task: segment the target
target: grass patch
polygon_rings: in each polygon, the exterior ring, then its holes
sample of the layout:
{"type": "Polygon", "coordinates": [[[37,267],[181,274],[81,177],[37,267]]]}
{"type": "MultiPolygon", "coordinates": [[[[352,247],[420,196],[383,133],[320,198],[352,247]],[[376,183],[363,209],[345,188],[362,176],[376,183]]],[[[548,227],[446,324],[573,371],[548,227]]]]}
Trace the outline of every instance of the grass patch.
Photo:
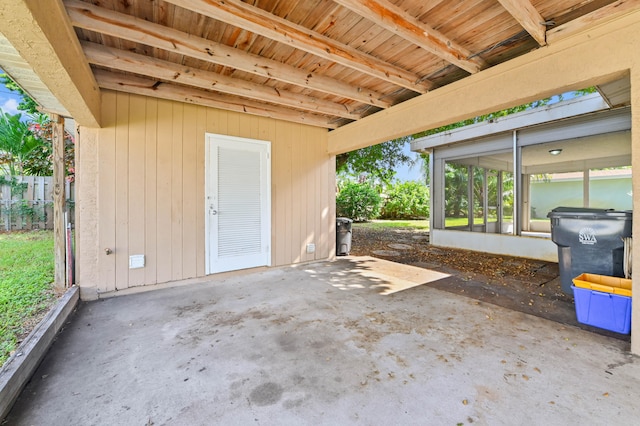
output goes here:
{"type": "MultiPolygon", "coordinates": [[[[458,218],[454,217],[446,217],[445,222],[445,227],[451,227],[468,226],[468,219],[465,217],[458,218]]],[[[475,225],[483,225],[485,220],[481,217],[477,217],[473,219],[475,225]]],[[[511,216],[506,216],[502,219],[506,223],[513,219],[511,216]]],[[[489,223],[498,221],[496,217],[489,217],[488,220],[489,223]]]]}
{"type": "Polygon", "coordinates": [[[54,244],[52,231],[34,231],[27,232],[0,234],[0,366],[4,363],[12,351],[16,349],[20,339],[33,327],[41,315],[49,309],[56,299],[51,284],[54,279],[54,244]]]}
{"type": "Polygon", "coordinates": [[[354,223],[353,226],[365,228],[375,229],[392,228],[411,228],[425,230],[429,230],[429,220],[372,220],[372,221],[360,223],[354,223]]]}
{"type": "MultiPolygon", "coordinates": [[[[468,226],[468,220],[466,217],[458,218],[452,217],[448,217],[446,218],[445,219],[445,227],[451,227],[468,226]]],[[[480,225],[484,224],[484,218],[474,218],[474,224],[478,225],[479,223],[480,225]]]]}

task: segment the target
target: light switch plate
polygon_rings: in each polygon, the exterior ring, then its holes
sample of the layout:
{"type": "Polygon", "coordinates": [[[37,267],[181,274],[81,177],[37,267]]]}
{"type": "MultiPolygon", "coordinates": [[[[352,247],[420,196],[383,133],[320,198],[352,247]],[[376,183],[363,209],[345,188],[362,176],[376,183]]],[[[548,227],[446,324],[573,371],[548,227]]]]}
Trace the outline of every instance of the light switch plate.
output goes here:
{"type": "Polygon", "coordinates": [[[143,255],[131,255],[129,258],[129,267],[130,269],[143,268],[145,265],[145,256],[143,255]]]}

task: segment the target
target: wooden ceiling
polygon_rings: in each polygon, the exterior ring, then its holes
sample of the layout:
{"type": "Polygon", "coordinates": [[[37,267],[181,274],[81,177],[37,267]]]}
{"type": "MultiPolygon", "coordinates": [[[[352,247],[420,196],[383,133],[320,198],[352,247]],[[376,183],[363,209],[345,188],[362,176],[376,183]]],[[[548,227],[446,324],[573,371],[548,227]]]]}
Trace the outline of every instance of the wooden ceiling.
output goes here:
{"type": "Polygon", "coordinates": [[[250,0],[67,0],[64,4],[99,85],[103,88],[199,104],[329,128],[336,128],[546,45],[552,32],[574,24],[589,25],[589,15],[610,13],[630,2],[609,0],[250,0]]]}

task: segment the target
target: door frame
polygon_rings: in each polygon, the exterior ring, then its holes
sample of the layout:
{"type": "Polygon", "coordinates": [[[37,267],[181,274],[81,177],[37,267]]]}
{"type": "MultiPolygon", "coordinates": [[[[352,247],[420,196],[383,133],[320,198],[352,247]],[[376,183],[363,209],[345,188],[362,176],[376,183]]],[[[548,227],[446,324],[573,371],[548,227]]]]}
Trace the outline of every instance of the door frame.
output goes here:
{"type": "Polygon", "coordinates": [[[265,192],[265,199],[266,205],[264,209],[264,217],[266,226],[264,230],[267,247],[267,253],[266,266],[272,266],[272,249],[271,238],[272,220],[271,216],[272,204],[271,177],[271,141],[239,137],[206,132],[205,138],[204,193],[203,195],[204,199],[205,249],[205,274],[209,275],[228,271],[212,271],[210,259],[211,251],[211,242],[210,235],[212,218],[209,213],[210,205],[208,197],[211,192],[213,181],[211,177],[211,172],[213,167],[211,164],[211,148],[214,140],[222,140],[234,143],[248,143],[260,145],[266,148],[267,157],[266,166],[266,182],[260,184],[266,185],[265,192]]]}

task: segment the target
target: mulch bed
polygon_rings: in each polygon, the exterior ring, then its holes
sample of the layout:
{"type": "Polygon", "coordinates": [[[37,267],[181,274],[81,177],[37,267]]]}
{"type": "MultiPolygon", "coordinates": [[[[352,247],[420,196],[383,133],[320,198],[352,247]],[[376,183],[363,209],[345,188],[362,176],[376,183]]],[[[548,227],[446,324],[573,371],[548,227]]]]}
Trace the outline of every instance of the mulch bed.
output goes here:
{"type": "Polygon", "coordinates": [[[472,298],[561,323],[574,326],[600,334],[629,341],[629,336],[577,323],[572,295],[565,294],[561,288],[557,263],[477,252],[466,250],[436,247],[429,245],[429,231],[407,228],[376,228],[354,224],[352,232],[352,245],[350,256],[371,256],[400,263],[416,266],[450,274],[449,278],[426,284],[431,287],[472,298]]]}

